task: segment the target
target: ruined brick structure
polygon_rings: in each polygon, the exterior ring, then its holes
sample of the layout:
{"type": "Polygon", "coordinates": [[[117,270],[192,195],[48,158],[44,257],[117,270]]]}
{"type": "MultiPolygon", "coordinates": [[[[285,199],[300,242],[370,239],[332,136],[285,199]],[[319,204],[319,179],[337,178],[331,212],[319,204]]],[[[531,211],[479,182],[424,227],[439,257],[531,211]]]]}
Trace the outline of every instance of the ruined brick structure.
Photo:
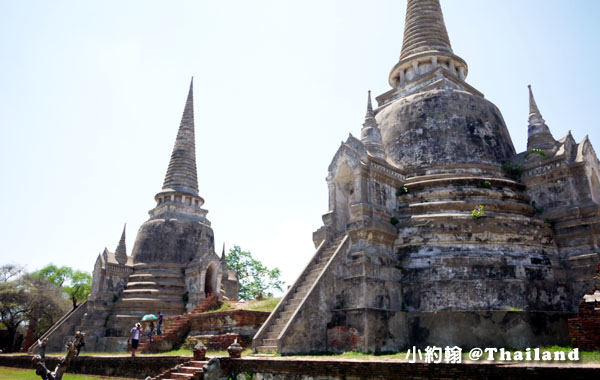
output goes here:
{"type": "Polygon", "coordinates": [[[341,145],[328,168],[329,210],[323,217],[324,225],[312,235],[318,250],[254,339],[253,346],[260,351],[274,350],[284,353],[361,350],[366,351],[396,350],[413,345],[458,345],[462,347],[521,347],[569,343],[567,319],[573,315],[583,294],[589,290],[600,244],[600,203],[599,162],[588,138],[577,144],[571,134],[555,141],[531,94],[527,151],[517,154],[499,109],[467,82],[468,64],[453,52],[445,26],[439,0],[408,0],[403,44],[400,58],[388,77],[391,90],[377,97],[378,108],[373,109],[369,92],[367,111],[360,138],[351,136],[341,145]]]}
{"type": "Polygon", "coordinates": [[[214,233],[206,216],[208,211],[202,208],[205,199],[199,196],[196,164],[193,95],[193,84],[191,84],[177,136],[162,189],[155,197],[155,207],[149,211],[150,217],[139,229],[131,256],[127,255],[124,229],[119,243],[114,253],[105,248],[98,257],[94,267],[92,288],[89,300],[80,306],[80,310],[65,317],[46,334],[49,339],[48,350],[62,350],[63,341],[77,330],[85,331],[88,335],[86,339],[86,349],[92,351],[118,351],[125,350],[130,329],[145,314],[162,312],[165,316],[182,314],[191,310],[210,294],[236,299],[238,295],[239,284],[236,273],[227,269],[224,252],[220,258],[214,250],[214,233]]]}
{"type": "Polygon", "coordinates": [[[577,317],[569,320],[569,326],[571,341],[571,345],[587,351],[600,350],[600,265],[599,263],[594,276],[594,287],[590,292],[584,295],[579,306],[577,317]]]}

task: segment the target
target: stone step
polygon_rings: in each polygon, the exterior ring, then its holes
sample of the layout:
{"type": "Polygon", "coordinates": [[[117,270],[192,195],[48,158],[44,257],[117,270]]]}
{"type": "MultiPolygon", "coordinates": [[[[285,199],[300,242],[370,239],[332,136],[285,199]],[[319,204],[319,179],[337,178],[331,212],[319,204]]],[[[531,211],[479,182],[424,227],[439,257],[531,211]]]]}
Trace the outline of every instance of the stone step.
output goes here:
{"type": "Polygon", "coordinates": [[[278,327],[282,327],[286,324],[288,320],[287,319],[277,318],[276,318],[274,322],[274,326],[278,327]]]}
{"type": "Polygon", "coordinates": [[[122,298],[128,298],[138,296],[143,296],[141,297],[147,296],[163,298],[168,297],[174,297],[172,298],[181,297],[183,300],[183,294],[186,292],[182,289],[171,289],[167,290],[163,289],[143,289],[127,289],[122,292],[122,298]]]}
{"type": "Polygon", "coordinates": [[[172,274],[167,274],[145,273],[135,273],[129,276],[129,281],[136,282],[153,281],[169,281],[177,283],[184,282],[184,278],[182,275],[172,274]]]}
{"type": "Polygon", "coordinates": [[[276,346],[278,341],[278,339],[263,339],[262,343],[266,346],[276,346]]]}
{"type": "Polygon", "coordinates": [[[326,263],[329,259],[329,258],[322,263],[317,263],[317,265],[316,265],[311,268],[311,272],[315,272],[316,271],[321,272],[326,265],[326,263]]]}
{"type": "Polygon", "coordinates": [[[292,301],[296,299],[303,300],[308,292],[309,291],[306,290],[302,291],[296,291],[293,296],[292,301]]]}
{"type": "Polygon", "coordinates": [[[263,339],[263,344],[265,341],[266,340],[278,340],[278,339],[280,332],[268,332],[263,339]]]}
{"type": "Polygon", "coordinates": [[[297,288],[295,294],[299,293],[306,292],[309,290],[312,285],[312,283],[305,283],[303,284],[297,288]]]}
{"type": "MultiPolygon", "coordinates": [[[[294,308],[302,302],[302,298],[294,298],[288,301],[288,306],[294,307],[294,308]]],[[[284,310],[287,311],[289,310],[284,310]]]]}
{"type": "Polygon", "coordinates": [[[286,325],[289,320],[289,316],[288,318],[276,318],[271,327],[273,328],[272,332],[281,331],[282,328],[286,325]]]}
{"type": "Polygon", "coordinates": [[[319,275],[318,271],[317,273],[310,274],[305,277],[301,283],[300,286],[307,284],[311,284],[315,282],[315,281],[319,275]]]}
{"type": "Polygon", "coordinates": [[[279,317],[282,319],[289,319],[293,313],[293,311],[282,311],[279,317]]]}
{"type": "Polygon", "coordinates": [[[276,352],[277,350],[277,346],[270,346],[262,345],[257,347],[257,352],[265,353],[270,352],[276,352]]]}
{"type": "Polygon", "coordinates": [[[201,368],[209,362],[207,361],[195,361],[193,360],[187,363],[187,364],[191,366],[195,366],[196,367],[201,368]]]}
{"type": "Polygon", "coordinates": [[[125,289],[150,288],[160,288],[171,289],[169,288],[178,289],[185,289],[185,281],[162,281],[157,280],[153,281],[140,281],[128,282],[125,289]]]}
{"type": "Polygon", "coordinates": [[[289,301],[288,303],[283,309],[284,312],[291,312],[293,313],[297,308],[300,302],[299,302],[292,304],[289,301]]]}
{"type": "Polygon", "coordinates": [[[169,376],[173,379],[180,380],[178,379],[184,380],[186,379],[190,379],[194,378],[194,374],[179,372],[175,373],[173,373],[169,376]]]}
{"type": "Polygon", "coordinates": [[[183,366],[179,367],[179,370],[184,373],[193,373],[191,374],[202,372],[202,368],[195,367],[189,366],[183,366]]]}
{"type": "Polygon", "coordinates": [[[182,301],[180,302],[169,302],[169,300],[140,298],[133,298],[131,299],[120,299],[114,306],[114,310],[118,312],[134,311],[138,311],[141,315],[151,313],[156,314],[157,310],[161,311],[165,314],[181,314],[185,313],[185,307],[182,301]]]}
{"type": "MultiPolygon", "coordinates": [[[[138,301],[143,302],[153,302],[158,304],[166,302],[179,303],[183,304],[183,296],[161,295],[160,294],[154,295],[130,295],[128,294],[121,297],[118,302],[134,302],[138,301]]],[[[161,309],[160,308],[155,310],[161,309]]]]}

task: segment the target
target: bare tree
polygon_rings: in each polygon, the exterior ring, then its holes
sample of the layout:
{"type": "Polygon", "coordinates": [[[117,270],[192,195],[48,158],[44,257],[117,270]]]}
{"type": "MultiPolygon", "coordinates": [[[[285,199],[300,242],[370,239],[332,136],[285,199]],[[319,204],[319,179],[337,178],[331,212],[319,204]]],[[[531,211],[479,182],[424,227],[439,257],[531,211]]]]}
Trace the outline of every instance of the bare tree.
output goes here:
{"type": "Polygon", "coordinates": [[[45,364],[45,351],[47,340],[41,341],[37,341],[41,350],[41,355],[35,355],[32,360],[36,368],[36,374],[40,376],[44,380],[61,380],[63,375],[66,371],[72,359],[77,355],[78,347],[82,344],[85,334],[77,330],[74,342],[69,342],[66,346],[67,352],[63,358],[59,362],[54,371],[50,373],[45,364]]]}

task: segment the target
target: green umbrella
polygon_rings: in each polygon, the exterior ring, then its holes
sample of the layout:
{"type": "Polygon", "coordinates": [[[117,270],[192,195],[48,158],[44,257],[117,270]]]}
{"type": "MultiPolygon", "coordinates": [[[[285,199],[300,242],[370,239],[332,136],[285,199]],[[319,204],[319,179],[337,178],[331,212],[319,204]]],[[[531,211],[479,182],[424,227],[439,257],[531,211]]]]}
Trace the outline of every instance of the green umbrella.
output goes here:
{"type": "Polygon", "coordinates": [[[156,320],[158,319],[156,315],[152,314],[146,314],[148,315],[144,315],[141,320],[143,322],[156,320]]]}

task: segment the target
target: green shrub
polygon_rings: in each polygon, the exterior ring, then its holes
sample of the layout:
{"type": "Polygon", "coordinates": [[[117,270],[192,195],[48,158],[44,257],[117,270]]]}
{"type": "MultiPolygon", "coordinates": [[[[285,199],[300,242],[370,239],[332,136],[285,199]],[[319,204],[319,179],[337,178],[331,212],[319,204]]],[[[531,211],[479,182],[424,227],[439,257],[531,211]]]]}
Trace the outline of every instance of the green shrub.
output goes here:
{"type": "Polygon", "coordinates": [[[519,178],[522,173],[522,168],[523,164],[521,163],[512,163],[511,161],[507,161],[502,165],[502,169],[506,172],[506,174],[513,178],[519,178]]]}
{"type": "Polygon", "coordinates": [[[471,215],[473,219],[477,219],[481,218],[485,216],[484,210],[484,206],[483,205],[479,205],[472,211],[471,215]]]}
{"type": "Polygon", "coordinates": [[[409,189],[405,186],[401,186],[403,187],[397,189],[396,194],[396,196],[401,196],[409,193],[409,189]]]}
{"type": "Polygon", "coordinates": [[[546,155],[543,149],[539,149],[533,148],[530,150],[532,153],[535,153],[543,157],[547,156],[546,155]]]}
{"type": "Polygon", "coordinates": [[[477,184],[476,186],[479,188],[491,188],[491,182],[488,180],[484,181],[482,181],[477,184]]]}
{"type": "Polygon", "coordinates": [[[395,217],[393,217],[390,219],[390,223],[395,226],[399,223],[399,219],[395,217]]]}

